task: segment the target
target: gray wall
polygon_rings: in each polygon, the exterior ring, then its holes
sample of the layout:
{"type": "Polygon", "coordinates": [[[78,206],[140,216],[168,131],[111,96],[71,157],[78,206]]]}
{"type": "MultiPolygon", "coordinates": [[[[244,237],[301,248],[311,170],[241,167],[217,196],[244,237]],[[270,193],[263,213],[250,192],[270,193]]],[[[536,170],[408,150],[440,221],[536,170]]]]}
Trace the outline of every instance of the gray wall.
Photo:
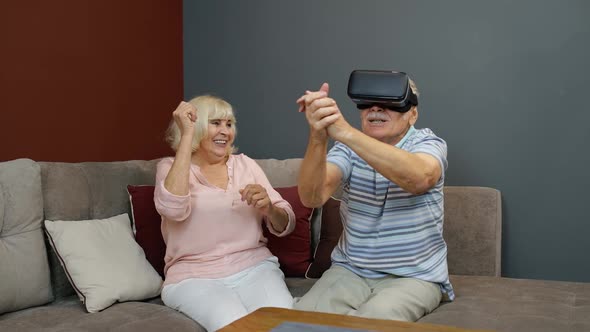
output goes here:
{"type": "Polygon", "coordinates": [[[502,191],[504,212],[503,274],[508,277],[582,281],[590,281],[590,258],[589,176],[590,110],[587,100],[590,94],[590,1],[458,1],[343,1],[288,1],[284,0],[244,1],[215,0],[199,1],[184,0],[184,42],[185,98],[204,93],[214,93],[227,99],[236,106],[239,132],[237,142],[241,151],[255,158],[277,158],[302,157],[306,145],[308,129],[303,115],[296,112],[295,100],[307,89],[317,89],[324,80],[331,84],[331,94],[350,123],[359,126],[358,113],[346,95],[347,76],[354,69],[395,69],[411,73],[422,93],[418,127],[429,127],[446,140],[449,147],[448,185],[492,186],[502,191]]]}

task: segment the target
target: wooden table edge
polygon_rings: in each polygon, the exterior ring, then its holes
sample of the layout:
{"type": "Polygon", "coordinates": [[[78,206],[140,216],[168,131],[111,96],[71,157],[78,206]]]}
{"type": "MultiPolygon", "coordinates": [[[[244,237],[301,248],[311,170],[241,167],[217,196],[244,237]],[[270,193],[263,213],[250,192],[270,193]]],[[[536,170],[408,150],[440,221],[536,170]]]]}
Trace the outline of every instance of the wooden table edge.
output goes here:
{"type": "Polygon", "coordinates": [[[419,323],[391,320],[375,319],[326,313],[269,307],[264,307],[258,309],[221,329],[222,332],[243,331],[269,331],[284,322],[292,322],[321,325],[335,327],[355,329],[362,329],[374,331],[392,331],[415,332],[490,332],[490,330],[484,330],[468,329],[452,326],[427,323],[419,323]]]}

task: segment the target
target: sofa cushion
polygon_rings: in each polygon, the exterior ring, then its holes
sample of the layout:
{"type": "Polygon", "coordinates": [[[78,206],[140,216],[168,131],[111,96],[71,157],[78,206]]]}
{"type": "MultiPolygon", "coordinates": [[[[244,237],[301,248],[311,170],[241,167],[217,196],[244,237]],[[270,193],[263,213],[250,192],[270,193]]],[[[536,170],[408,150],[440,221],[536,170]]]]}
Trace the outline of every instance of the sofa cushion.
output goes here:
{"type": "MultiPolygon", "coordinates": [[[[127,184],[154,184],[156,165],[159,159],[147,161],[95,162],[73,163],[51,162],[40,162],[42,187],[44,206],[45,219],[52,220],[85,220],[106,218],[123,213],[130,213],[129,196],[126,189],[127,184]]],[[[59,300],[75,294],[51,245],[48,246],[51,281],[55,298],[59,300]]]]}
{"type": "Polygon", "coordinates": [[[290,277],[285,279],[286,284],[291,294],[295,298],[301,297],[307,293],[315,283],[318,280],[314,279],[310,279],[301,277],[290,277]]]}
{"type": "Polygon", "coordinates": [[[127,214],[122,214],[108,219],[76,221],[45,221],[45,225],[50,241],[62,264],[65,271],[78,295],[83,302],[88,312],[97,312],[108,307],[117,301],[121,302],[148,299],[159,295],[162,280],[146,259],[143,251],[135,241],[127,214]]]}
{"type": "Polygon", "coordinates": [[[130,198],[134,232],[137,243],[141,246],[145,253],[147,259],[162,278],[164,277],[164,260],[166,249],[161,230],[161,217],[155,208],[154,199],[154,192],[155,186],[151,185],[137,185],[139,186],[128,185],[127,188],[130,198]]]}
{"type": "Polygon", "coordinates": [[[340,215],[340,201],[330,197],[327,202],[323,205],[321,215],[320,236],[319,241],[315,250],[312,263],[310,265],[308,270],[305,275],[308,278],[320,278],[325,271],[331,266],[331,254],[334,248],[337,244],[342,232],[343,227],[340,215]]]}
{"type": "Polygon", "coordinates": [[[501,272],[502,211],[501,206],[501,196],[499,191],[493,188],[479,187],[445,186],[444,191],[444,236],[448,249],[447,261],[448,259],[449,274],[489,276],[500,276],[501,272]]]}
{"type": "Polygon", "coordinates": [[[268,158],[270,159],[254,159],[256,161],[264,172],[269,181],[274,188],[281,187],[288,187],[297,185],[297,179],[302,159],[298,158],[280,160],[268,158]]]}
{"type": "Polygon", "coordinates": [[[568,331],[575,332],[590,331],[590,283],[585,283],[506,278],[483,276],[467,276],[451,275],[451,280],[457,296],[453,302],[446,302],[434,311],[419,320],[418,322],[448,325],[464,328],[493,330],[503,332],[540,331],[568,331]]]}
{"type": "Polygon", "coordinates": [[[294,231],[290,234],[284,237],[278,237],[270,233],[263,223],[263,232],[268,241],[267,245],[269,250],[278,257],[281,269],[287,277],[303,277],[311,262],[311,241],[310,220],[314,209],[305,207],[301,202],[299,196],[296,185],[291,187],[275,188],[282,197],[289,202],[296,216],[296,225],[294,231]]]}
{"type": "Polygon", "coordinates": [[[0,163],[0,313],[17,310],[46,303],[53,299],[46,250],[41,223],[43,218],[43,200],[41,188],[40,166],[30,159],[19,159],[0,163]]]}
{"type": "Polygon", "coordinates": [[[170,331],[205,332],[206,330],[193,320],[181,313],[165,306],[161,305],[161,301],[139,302],[127,302],[114,305],[98,313],[90,314],[85,311],[77,298],[75,296],[64,298],[45,306],[27,309],[0,316],[0,331],[36,332],[40,331],[49,332],[79,331],[90,332],[102,332],[106,331],[119,332],[135,331],[150,332],[170,331]]]}

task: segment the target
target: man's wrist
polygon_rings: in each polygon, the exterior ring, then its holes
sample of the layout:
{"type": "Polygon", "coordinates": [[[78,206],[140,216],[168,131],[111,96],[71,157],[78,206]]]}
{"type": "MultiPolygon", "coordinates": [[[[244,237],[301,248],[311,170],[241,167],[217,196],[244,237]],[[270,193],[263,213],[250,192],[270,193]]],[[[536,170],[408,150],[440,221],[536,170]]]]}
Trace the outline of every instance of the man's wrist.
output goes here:
{"type": "Polygon", "coordinates": [[[345,130],[340,131],[340,135],[337,136],[339,137],[334,137],[334,141],[335,140],[344,144],[348,146],[354,139],[355,133],[356,135],[359,131],[358,130],[351,126],[345,130]]]}
{"type": "Polygon", "coordinates": [[[310,132],[309,139],[311,143],[318,144],[324,144],[328,142],[329,138],[329,137],[325,129],[319,130],[315,130],[310,127],[310,132]]]}

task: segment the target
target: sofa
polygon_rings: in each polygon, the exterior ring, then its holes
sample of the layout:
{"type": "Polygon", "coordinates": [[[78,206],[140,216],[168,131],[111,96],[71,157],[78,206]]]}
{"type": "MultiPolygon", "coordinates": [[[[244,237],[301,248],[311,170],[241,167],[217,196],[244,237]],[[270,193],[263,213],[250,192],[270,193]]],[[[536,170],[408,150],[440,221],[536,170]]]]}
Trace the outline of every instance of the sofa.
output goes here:
{"type": "MultiPolygon", "coordinates": [[[[77,294],[63,268],[64,258],[56,254],[56,239],[50,236],[47,221],[82,221],[102,219],[124,214],[133,220],[127,185],[153,185],[157,160],[138,161],[68,163],[54,162],[38,162],[28,159],[18,159],[0,163],[0,267],[0,331],[204,331],[201,326],[187,317],[164,306],[157,294],[141,300],[124,300],[92,313],[77,294]]],[[[505,331],[590,331],[590,283],[517,279],[501,277],[502,212],[500,191],[491,188],[447,186],[445,190],[445,211],[444,234],[448,247],[449,270],[456,295],[455,301],[442,303],[437,309],[418,321],[467,328],[505,331]]],[[[301,159],[259,159],[259,163],[274,187],[294,187],[301,159]]],[[[315,254],[321,238],[322,209],[315,209],[310,220],[311,253],[315,254]]],[[[316,280],[301,276],[285,278],[294,297],[301,297],[316,280]]],[[[103,273],[103,268],[90,275],[95,278],[103,273]]],[[[133,280],[142,277],[136,274],[124,277],[133,280]]]]}

